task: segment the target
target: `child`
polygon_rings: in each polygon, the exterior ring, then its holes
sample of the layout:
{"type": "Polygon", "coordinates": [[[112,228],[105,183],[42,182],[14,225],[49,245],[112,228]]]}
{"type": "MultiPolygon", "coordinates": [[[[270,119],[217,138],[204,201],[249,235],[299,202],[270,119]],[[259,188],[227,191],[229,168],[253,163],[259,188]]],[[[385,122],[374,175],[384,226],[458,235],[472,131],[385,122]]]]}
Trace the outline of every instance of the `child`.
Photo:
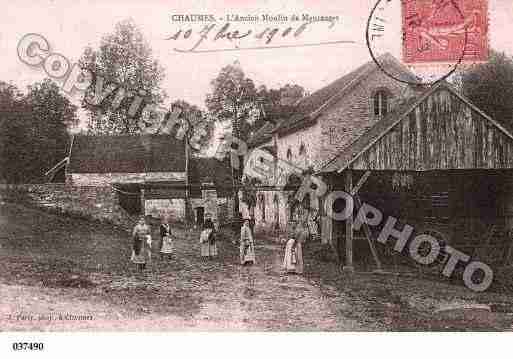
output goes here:
{"type": "Polygon", "coordinates": [[[162,242],[161,251],[160,249],[161,259],[166,258],[171,259],[174,248],[173,239],[169,223],[167,217],[165,217],[162,222],[160,226],[160,234],[162,242]]]}

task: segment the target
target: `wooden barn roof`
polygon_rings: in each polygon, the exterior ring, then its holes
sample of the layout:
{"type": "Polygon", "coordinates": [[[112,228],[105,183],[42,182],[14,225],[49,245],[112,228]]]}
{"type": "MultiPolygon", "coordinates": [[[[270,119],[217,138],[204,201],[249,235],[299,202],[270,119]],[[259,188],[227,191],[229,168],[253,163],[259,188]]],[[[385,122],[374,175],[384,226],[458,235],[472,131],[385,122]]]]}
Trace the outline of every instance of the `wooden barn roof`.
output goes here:
{"type": "Polygon", "coordinates": [[[159,172],[185,172],[185,150],[184,143],[172,136],[166,135],[130,135],[108,136],[93,136],[79,135],[74,137],[67,169],[67,173],[136,173],[159,172]]]}
{"type": "Polygon", "coordinates": [[[319,172],[323,173],[340,172],[348,168],[369,169],[420,170],[474,168],[513,168],[513,135],[506,129],[483,112],[462,95],[449,83],[442,81],[400,104],[384,119],[379,121],[365,133],[344,149],[319,172]],[[460,102],[476,116],[463,114],[463,119],[450,118],[437,126],[432,124],[438,132],[429,134],[424,119],[418,118],[420,111],[420,106],[431,107],[436,105],[425,101],[441,90],[446,90],[460,102]],[[422,132],[413,134],[413,139],[418,142],[412,145],[406,137],[410,128],[420,127],[422,132]],[[400,133],[395,140],[391,138],[394,130],[400,133]],[[441,144],[434,152],[429,147],[437,144],[441,144]],[[411,158],[415,155],[410,152],[418,152],[418,158],[411,158]],[[381,153],[372,152],[380,146],[381,153]],[[396,151],[401,152],[395,156],[389,153],[396,151]],[[452,124],[452,129],[447,122],[460,121],[452,124]],[[405,142],[408,147],[400,148],[405,142]],[[446,137],[437,139],[437,135],[446,137]],[[437,128],[442,126],[445,130],[437,128]],[[454,134],[451,139],[450,134],[454,134]]]}

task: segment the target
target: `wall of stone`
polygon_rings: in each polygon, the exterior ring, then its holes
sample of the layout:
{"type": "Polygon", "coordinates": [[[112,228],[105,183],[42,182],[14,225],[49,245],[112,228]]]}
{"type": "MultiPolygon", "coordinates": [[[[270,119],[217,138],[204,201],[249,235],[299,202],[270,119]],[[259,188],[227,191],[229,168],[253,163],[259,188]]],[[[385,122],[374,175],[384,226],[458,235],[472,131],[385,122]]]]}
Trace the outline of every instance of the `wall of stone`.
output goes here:
{"type": "MultiPolygon", "coordinates": [[[[204,207],[204,218],[210,218],[217,222],[224,222],[229,220],[232,216],[232,210],[233,206],[232,201],[226,198],[218,198],[216,190],[202,190],[202,198],[191,198],[190,201],[194,221],[196,224],[197,218],[197,207],[204,207]]],[[[172,221],[181,222],[185,220],[185,199],[145,199],[144,204],[145,214],[157,218],[165,216],[172,221]]]]}
{"type": "Polygon", "coordinates": [[[71,186],[63,184],[29,184],[25,185],[2,185],[0,188],[0,200],[20,202],[24,204],[36,207],[50,212],[73,216],[91,220],[97,220],[119,226],[127,230],[131,230],[136,219],[128,214],[119,204],[118,194],[112,187],[80,186],[71,186]]]}
{"type": "MultiPolygon", "coordinates": [[[[304,170],[311,166],[317,171],[328,161],[335,157],[339,152],[359,137],[379,120],[373,117],[373,94],[379,89],[386,89],[392,96],[388,107],[393,107],[395,102],[399,99],[406,85],[392,79],[381,71],[373,70],[354,87],[339,101],[332,104],[318,120],[315,125],[278,137],[277,144],[278,173],[272,173],[264,184],[275,185],[276,178],[284,179],[291,168],[283,164],[279,165],[280,160],[284,160],[304,170]],[[299,152],[301,145],[305,145],[306,153],[301,155],[299,152]],[[290,148],[293,157],[287,161],[287,152],[290,148]]],[[[263,191],[258,193],[260,199],[255,209],[256,228],[260,231],[268,232],[275,231],[277,221],[280,231],[286,231],[290,212],[283,193],[276,191],[263,191]]],[[[272,145],[272,141],[258,147],[272,145]]],[[[283,185],[279,179],[278,184],[283,185]]]]}
{"type": "Polygon", "coordinates": [[[319,160],[316,165],[316,170],[325,163],[333,158],[342,150],[353,142],[365,132],[379,120],[373,116],[373,105],[372,101],[373,95],[377,89],[385,89],[391,93],[392,97],[391,102],[389,107],[393,108],[394,102],[398,100],[406,85],[391,78],[379,70],[374,70],[364,78],[354,87],[337,103],[330,106],[322,116],[318,120],[321,125],[321,132],[317,141],[322,144],[319,149],[318,156],[319,160]]]}
{"type": "Polygon", "coordinates": [[[145,199],[144,204],[144,210],[146,215],[149,215],[155,218],[167,217],[171,222],[183,222],[185,219],[185,199],[145,199]]]}
{"type": "Polygon", "coordinates": [[[164,181],[185,181],[185,172],[149,172],[147,173],[75,173],[67,174],[67,179],[66,177],[67,184],[74,186],[104,186],[112,184],[120,184],[127,183],[127,184],[164,181]]]}

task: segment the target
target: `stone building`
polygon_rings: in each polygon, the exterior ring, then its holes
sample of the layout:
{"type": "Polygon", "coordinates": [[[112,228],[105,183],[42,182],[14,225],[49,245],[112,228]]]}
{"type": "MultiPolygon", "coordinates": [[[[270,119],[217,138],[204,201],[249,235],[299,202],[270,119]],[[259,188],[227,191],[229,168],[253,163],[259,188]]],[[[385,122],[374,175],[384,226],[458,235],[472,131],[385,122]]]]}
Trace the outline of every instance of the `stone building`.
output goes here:
{"type": "MultiPolygon", "coordinates": [[[[350,271],[357,262],[363,265],[372,263],[381,269],[381,262],[392,261],[394,257],[384,244],[389,240],[393,245],[400,236],[401,242],[397,255],[405,259],[411,252],[413,238],[436,240],[434,263],[447,263],[449,253],[455,249],[467,254],[466,261],[475,260],[495,266],[506,265],[513,260],[513,134],[500,123],[502,119],[493,119],[474,105],[453,86],[444,80],[428,86],[410,85],[394,80],[382,71],[415,81],[413,74],[389,54],[379,58],[382,68],[370,62],[299,101],[293,114],[274,123],[268,123],[251,138],[248,168],[267,167],[267,174],[258,173],[263,185],[254,211],[257,229],[265,231],[285,230],[290,219],[295,216],[304,221],[302,210],[321,219],[322,239],[336,250],[340,261],[350,271]],[[321,179],[328,193],[350,193],[353,203],[353,216],[338,221],[326,214],[326,197],[316,198],[306,211],[289,200],[308,171],[321,179]],[[365,202],[381,214],[372,225],[354,224],[354,217],[365,202]]],[[[337,203],[332,202],[328,210],[339,211],[337,203]]]]}
{"type": "MultiPolygon", "coordinates": [[[[407,92],[407,85],[390,78],[371,61],[299,101],[293,114],[274,123],[268,122],[249,139],[249,148],[253,150],[257,148],[268,152],[278,159],[269,178],[263,184],[284,186],[290,171],[304,172],[309,169],[313,172],[318,172],[337,154],[388,114],[394,106],[407,92]]],[[[289,201],[293,191],[260,191],[257,196],[258,201],[254,211],[257,229],[267,231],[283,231],[294,214],[289,201]]],[[[415,79],[414,75],[404,66],[392,56],[387,54],[380,58],[380,62],[387,71],[405,78],[415,79]]],[[[248,208],[244,208],[244,214],[249,215],[248,208]]]]}
{"type": "Polygon", "coordinates": [[[145,214],[153,217],[168,216],[175,221],[184,221],[185,215],[186,184],[189,184],[189,195],[193,218],[199,225],[206,218],[226,220],[231,212],[227,209],[231,204],[229,185],[231,181],[228,163],[212,158],[190,157],[187,172],[186,167],[185,143],[169,135],[150,135],[90,136],[80,135],[73,138],[68,157],[46,173],[50,177],[58,177],[58,173],[64,171],[66,185],[70,188],[86,187],[91,188],[110,188],[117,192],[119,203],[129,214],[145,214]]]}

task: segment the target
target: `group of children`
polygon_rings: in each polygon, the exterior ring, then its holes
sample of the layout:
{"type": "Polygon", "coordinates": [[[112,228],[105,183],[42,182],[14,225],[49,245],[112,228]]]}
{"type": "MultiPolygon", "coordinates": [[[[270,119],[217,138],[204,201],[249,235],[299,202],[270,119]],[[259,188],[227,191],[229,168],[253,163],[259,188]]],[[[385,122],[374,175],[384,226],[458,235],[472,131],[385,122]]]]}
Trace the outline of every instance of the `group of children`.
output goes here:
{"type": "MultiPolygon", "coordinates": [[[[302,244],[306,241],[308,234],[308,230],[303,223],[299,223],[293,226],[286,244],[283,265],[284,270],[288,273],[295,273],[299,274],[303,273],[303,263],[302,244]]],[[[151,262],[152,244],[151,229],[147,222],[145,217],[141,217],[134,229],[132,234],[133,240],[132,254],[131,258],[132,262],[136,264],[139,271],[143,271],[146,267],[146,263],[151,262]]],[[[240,230],[239,252],[240,254],[240,264],[244,266],[252,265],[256,262],[253,230],[251,229],[249,219],[245,219],[240,230]]],[[[218,256],[217,239],[217,231],[211,219],[207,219],[200,234],[200,252],[202,258],[214,258],[218,256]]],[[[170,225],[167,218],[163,218],[160,225],[160,236],[161,238],[159,251],[162,259],[171,259],[174,250],[173,237],[170,225]]]]}
{"type": "MultiPolygon", "coordinates": [[[[151,234],[151,229],[145,217],[141,217],[132,232],[133,243],[132,250],[131,261],[136,264],[140,272],[145,269],[147,263],[151,262],[152,252],[152,246],[153,242],[151,234]]],[[[173,239],[170,226],[168,222],[167,218],[163,218],[160,225],[160,236],[161,238],[159,251],[162,259],[166,258],[170,259],[174,250],[173,239]]]]}

